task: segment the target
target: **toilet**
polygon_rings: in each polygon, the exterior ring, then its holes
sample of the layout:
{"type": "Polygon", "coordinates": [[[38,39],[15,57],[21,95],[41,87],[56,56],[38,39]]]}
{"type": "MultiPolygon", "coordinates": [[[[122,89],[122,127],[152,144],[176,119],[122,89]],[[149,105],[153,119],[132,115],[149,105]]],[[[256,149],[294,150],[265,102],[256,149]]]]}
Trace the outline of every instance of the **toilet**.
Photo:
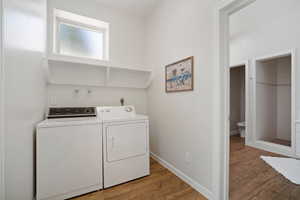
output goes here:
{"type": "Polygon", "coordinates": [[[243,138],[245,138],[245,134],[246,122],[238,122],[237,125],[239,129],[240,136],[243,138]]]}

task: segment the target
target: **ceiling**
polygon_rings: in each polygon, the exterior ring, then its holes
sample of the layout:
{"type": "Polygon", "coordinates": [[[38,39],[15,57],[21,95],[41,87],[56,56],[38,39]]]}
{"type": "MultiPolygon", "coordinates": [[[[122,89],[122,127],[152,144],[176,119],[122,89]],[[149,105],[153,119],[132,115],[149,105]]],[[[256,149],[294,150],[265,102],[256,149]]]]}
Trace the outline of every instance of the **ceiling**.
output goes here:
{"type": "Polygon", "coordinates": [[[145,16],[149,15],[156,6],[156,4],[161,0],[95,0],[98,2],[110,7],[122,10],[126,12],[129,12],[133,14],[133,15],[137,15],[141,17],[145,17],[145,16]]]}

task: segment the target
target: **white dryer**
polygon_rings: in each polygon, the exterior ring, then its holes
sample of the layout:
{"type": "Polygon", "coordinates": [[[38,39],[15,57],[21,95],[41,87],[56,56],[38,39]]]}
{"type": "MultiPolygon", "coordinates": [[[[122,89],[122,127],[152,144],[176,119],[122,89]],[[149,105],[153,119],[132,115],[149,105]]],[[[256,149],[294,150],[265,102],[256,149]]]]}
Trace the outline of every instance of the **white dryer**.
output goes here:
{"type": "Polygon", "coordinates": [[[103,162],[104,168],[103,172],[104,182],[104,188],[106,188],[126,182],[142,177],[146,176],[150,174],[149,147],[149,136],[148,117],[143,115],[137,115],[133,106],[124,106],[120,107],[104,107],[98,108],[103,124],[103,162]]]}

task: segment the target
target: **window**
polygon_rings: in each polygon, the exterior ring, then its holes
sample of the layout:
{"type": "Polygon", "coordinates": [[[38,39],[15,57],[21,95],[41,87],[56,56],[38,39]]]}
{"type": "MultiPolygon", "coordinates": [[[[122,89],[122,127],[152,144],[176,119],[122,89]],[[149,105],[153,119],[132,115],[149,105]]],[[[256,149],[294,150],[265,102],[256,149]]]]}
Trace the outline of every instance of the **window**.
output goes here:
{"type": "Polygon", "coordinates": [[[76,27],[68,24],[60,23],[59,26],[59,53],[65,55],[75,56],[80,57],[87,57],[104,60],[103,59],[103,46],[104,48],[103,41],[104,34],[102,32],[98,32],[91,30],[85,29],[80,27],[76,27]]]}
{"type": "Polygon", "coordinates": [[[54,42],[53,49],[54,53],[62,55],[78,57],[95,59],[102,60],[108,60],[108,45],[109,24],[95,19],[89,18],[71,13],[55,9],[54,14],[54,42]]]}

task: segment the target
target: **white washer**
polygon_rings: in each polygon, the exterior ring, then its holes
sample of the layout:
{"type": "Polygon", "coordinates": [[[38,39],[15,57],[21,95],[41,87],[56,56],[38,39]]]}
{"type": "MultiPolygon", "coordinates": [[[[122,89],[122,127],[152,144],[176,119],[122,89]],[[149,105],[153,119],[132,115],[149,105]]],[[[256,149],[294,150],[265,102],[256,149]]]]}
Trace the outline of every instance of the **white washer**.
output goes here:
{"type": "Polygon", "coordinates": [[[148,117],[143,115],[136,115],[135,110],[133,106],[126,106],[124,107],[103,107],[99,108],[99,112],[103,121],[103,153],[104,175],[104,188],[106,188],[126,182],[145,176],[150,175],[149,146],[149,138],[148,117]]]}
{"type": "Polygon", "coordinates": [[[36,149],[36,180],[37,200],[60,200],[69,198],[93,191],[98,190],[103,188],[102,149],[102,125],[100,119],[96,117],[87,117],[84,118],[47,119],[37,126],[36,149]]]}

